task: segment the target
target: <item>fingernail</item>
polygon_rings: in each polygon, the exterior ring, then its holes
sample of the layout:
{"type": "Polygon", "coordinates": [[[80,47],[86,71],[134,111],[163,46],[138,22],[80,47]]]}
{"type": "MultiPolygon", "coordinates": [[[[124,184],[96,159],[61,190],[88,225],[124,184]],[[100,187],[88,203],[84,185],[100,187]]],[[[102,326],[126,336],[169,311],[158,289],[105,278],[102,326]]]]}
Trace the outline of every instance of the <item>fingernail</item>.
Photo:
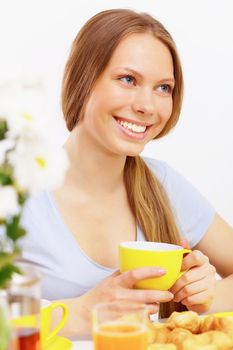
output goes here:
{"type": "Polygon", "coordinates": [[[174,301],[173,297],[174,299],[174,295],[170,292],[169,291],[169,295],[174,301]]]}
{"type": "Polygon", "coordinates": [[[166,270],[162,268],[160,268],[157,270],[158,274],[160,274],[162,275],[166,274],[166,270]]]}

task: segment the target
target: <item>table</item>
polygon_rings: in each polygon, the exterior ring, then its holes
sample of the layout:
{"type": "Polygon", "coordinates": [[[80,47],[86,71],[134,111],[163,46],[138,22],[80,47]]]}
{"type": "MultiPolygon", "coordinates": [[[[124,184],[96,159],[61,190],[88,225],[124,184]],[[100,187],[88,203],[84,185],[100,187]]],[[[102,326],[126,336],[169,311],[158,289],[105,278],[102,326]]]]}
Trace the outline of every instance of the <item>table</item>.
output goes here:
{"type": "Polygon", "coordinates": [[[91,341],[83,341],[79,340],[81,341],[76,341],[72,342],[73,345],[72,350],[93,350],[93,342],[91,341]]]}

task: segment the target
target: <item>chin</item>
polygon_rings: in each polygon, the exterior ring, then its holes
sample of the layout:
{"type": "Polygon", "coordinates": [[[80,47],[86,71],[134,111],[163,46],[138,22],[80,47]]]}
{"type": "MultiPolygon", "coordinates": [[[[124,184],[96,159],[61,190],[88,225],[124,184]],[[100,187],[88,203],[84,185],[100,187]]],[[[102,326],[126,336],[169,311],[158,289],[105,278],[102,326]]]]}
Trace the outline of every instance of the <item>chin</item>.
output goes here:
{"type": "Polygon", "coordinates": [[[139,156],[141,152],[136,152],[138,153],[134,152],[128,152],[126,156],[133,157],[139,156]]]}
{"type": "Polygon", "coordinates": [[[136,149],[137,148],[133,149],[130,149],[129,151],[129,149],[125,151],[125,155],[128,156],[132,157],[139,156],[143,150],[145,148],[136,149]]]}
{"type": "Polygon", "coordinates": [[[121,141],[120,145],[118,142],[117,148],[116,146],[115,151],[118,155],[123,156],[127,156],[134,157],[140,155],[140,153],[144,150],[145,144],[126,144],[124,145],[121,141]]]}

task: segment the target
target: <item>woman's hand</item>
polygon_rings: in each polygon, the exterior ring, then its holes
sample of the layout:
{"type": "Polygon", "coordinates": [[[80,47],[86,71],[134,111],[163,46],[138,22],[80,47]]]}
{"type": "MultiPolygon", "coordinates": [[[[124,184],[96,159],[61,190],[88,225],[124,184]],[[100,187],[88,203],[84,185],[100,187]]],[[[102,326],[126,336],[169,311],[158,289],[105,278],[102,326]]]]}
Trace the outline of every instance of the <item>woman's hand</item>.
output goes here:
{"type": "Polygon", "coordinates": [[[137,281],[154,277],[159,277],[165,274],[167,272],[158,267],[144,267],[135,269],[122,273],[117,271],[102,281],[93,289],[86,293],[86,296],[89,301],[91,306],[99,302],[107,302],[117,300],[129,300],[144,303],[150,305],[150,312],[155,313],[159,311],[159,302],[167,302],[173,300],[173,295],[170,291],[148,290],[134,289],[133,287],[137,281]]]}
{"type": "Polygon", "coordinates": [[[216,270],[214,266],[209,263],[208,257],[198,250],[195,250],[190,253],[184,257],[182,265],[182,271],[186,271],[176,282],[170,290],[174,295],[174,302],[180,302],[186,306],[190,310],[200,313],[206,312],[210,307],[213,301],[215,293],[216,278],[215,277],[216,270]]]}
{"type": "MultiPolygon", "coordinates": [[[[115,300],[129,300],[144,303],[150,305],[150,312],[155,313],[159,311],[159,302],[167,302],[173,299],[173,294],[168,291],[146,290],[133,289],[136,282],[141,280],[164,275],[166,272],[158,267],[142,267],[127,272],[121,273],[117,271],[103,280],[94,288],[77,298],[61,300],[68,306],[69,312],[68,320],[61,334],[65,336],[70,337],[91,334],[91,311],[94,305],[101,302],[111,302],[115,300]]],[[[59,316],[55,311],[53,314],[53,321],[55,325],[59,316]]]]}

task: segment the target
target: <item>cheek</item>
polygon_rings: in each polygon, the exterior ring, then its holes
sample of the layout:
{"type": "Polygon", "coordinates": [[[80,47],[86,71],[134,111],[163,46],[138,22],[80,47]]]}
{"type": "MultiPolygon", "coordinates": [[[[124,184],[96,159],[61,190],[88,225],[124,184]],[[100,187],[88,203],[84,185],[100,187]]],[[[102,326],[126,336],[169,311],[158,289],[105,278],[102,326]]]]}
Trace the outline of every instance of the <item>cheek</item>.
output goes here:
{"type": "Polygon", "coordinates": [[[86,120],[87,119],[94,119],[95,116],[99,111],[101,115],[101,113],[104,107],[104,101],[103,97],[99,94],[97,94],[93,93],[90,97],[86,106],[85,113],[86,120]]]}
{"type": "Polygon", "coordinates": [[[159,110],[159,115],[161,119],[161,123],[162,122],[166,123],[169,119],[172,113],[173,106],[173,102],[172,98],[168,99],[167,99],[161,102],[159,110]]]}
{"type": "Polygon", "coordinates": [[[92,106],[92,110],[94,110],[98,111],[98,109],[105,110],[107,110],[117,102],[115,101],[119,101],[122,97],[117,89],[110,85],[110,86],[106,84],[101,84],[98,89],[94,90],[89,101],[92,106]]]}
{"type": "Polygon", "coordinates": [[[96,130],[103,127],[109,119],[109,116],[111,112],[111,104],[110,106],[111,99],[110,99],[104,94],[100,94],[96,95],[93,94],[87,103],[84,118],[84,122],[88,127],[89,128],[93,128],[93,130],[96,130]]]}

